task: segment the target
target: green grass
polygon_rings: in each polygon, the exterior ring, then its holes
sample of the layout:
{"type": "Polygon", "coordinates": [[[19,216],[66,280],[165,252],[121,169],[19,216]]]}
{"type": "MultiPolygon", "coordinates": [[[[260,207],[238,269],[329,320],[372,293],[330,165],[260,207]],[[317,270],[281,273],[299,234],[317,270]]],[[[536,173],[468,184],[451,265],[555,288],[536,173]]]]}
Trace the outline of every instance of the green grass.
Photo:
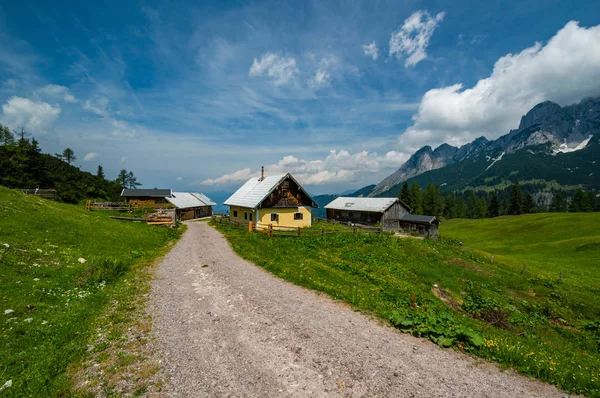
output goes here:
{"type": "Polygon", "coordinates": [[[12,387],[2,392],[3,396],[70,396],[72,384],[66,371],[68,367],[84,359],[91,336],[96,327],[95,321],[105,310],[108,302],[129,299],[118,295],[125,291],[122,284],[135,273],[134,265],[148,260],[162,251],[168,242],[178,237],[179,232],[138,223],[130,223],[107,219],[107,215],[100,212],[88,213],[80,206],[61,204],[0,188],[0,385],[11,379],[13,383],[12,387]]]}
{"type": "MultiPolygon", "coordinates": [[[[428,240],[400,239],[389,235],[343,233],[301,238],[283,237],[270,238],[260,233],[252,233],[226,225],[215,225],[225,235],[238,254],[280,277],[302,286],[323,292],[358,309],[384,319],[405,332],[428,338],[441,346],[450,347],[492,360],[570,391],[600,397],[600,327],[596,288],[589,284],[574,284],[572,279],[564,278],[562,284],[558,284],[552,273],[542,272],[532,265],[524,275],[509,256],[497,256],[492,264],[489,254],[473,250],[474,243],[467,252],[455,239],[428,240]]],[[[441,234],[451,235],[445,228],[441,234]]],[[[311,229],[322,229],[321,224],[311,229]]],[[[586,239],[583,231],[579,238],[586,239]]],[[[599,270],[587,270],[593,274],[599,270]]]]}

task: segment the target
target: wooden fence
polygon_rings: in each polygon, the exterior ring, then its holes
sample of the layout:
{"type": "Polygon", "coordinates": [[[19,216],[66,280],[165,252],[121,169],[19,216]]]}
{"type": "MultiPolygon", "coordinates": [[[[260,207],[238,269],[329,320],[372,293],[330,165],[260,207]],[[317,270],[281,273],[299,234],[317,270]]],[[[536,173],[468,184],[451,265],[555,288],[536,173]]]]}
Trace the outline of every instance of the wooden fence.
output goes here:
{"type": "Polygon", "coordinates": [[[141,209],[148,210],[171,209],[175,207],[172,204],[168,203],[157,204],[153,203],[143,203],[115,202],[100,202],[88,200],[86,202],[86,210],[91,211],[99,210],[120,211],[131,211],[141,209]]]}
{"type": "MultiPolygon", "coordinates": [[[[230,220],[225,217],[213,217],[213,221],[217,223],[245,229],[251,232],[258,232],[263,233],[270,237],[316,237],[334,234],[354,234],[358,233],[369,234],[379,234],[382,232],[381,228],[360,226],[357,225],[349,227],[345,230],[328,230],[324,227],[317,229],[313,227],[308,228],[284,226],[280,226],[271,224],[256,226],[256,223],[253,222],[245,224],[230,220]]],[[[318,218],[314,224],[322,223],[318,218]]],[[[339,224],[346,225],[346,223],[337,223],[339,224]]]]}
{"type": "Polygon", "coordinates": [[[21,189],[21,192],[27,195],[33,195],[48,198],[56,197],[58,192],[54,189],[39,189],[35,188],[37,189],[21,189]]]}

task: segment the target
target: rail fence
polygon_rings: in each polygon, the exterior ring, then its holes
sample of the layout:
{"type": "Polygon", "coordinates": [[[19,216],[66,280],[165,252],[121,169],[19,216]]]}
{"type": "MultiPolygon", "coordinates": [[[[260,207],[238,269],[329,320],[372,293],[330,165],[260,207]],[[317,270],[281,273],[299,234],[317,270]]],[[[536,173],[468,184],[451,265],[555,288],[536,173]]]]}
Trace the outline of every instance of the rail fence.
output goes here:
{"type": "Polygon", "coordinates": [[[358,225],[353,225],[343,230],[329,230],[325,227],[315,228],[315,224],[323,223],[328,224],[335,224],[347,226],[347,223],[332,222],[328,222],[323,219],[319,219],[315,218],[313,226],[304,228],[300,227],[281,226],[270,224],[257,226],[255,222],[243,223],[232,221],[226,217],[215,217],[212,218],[215,223],[232,226],[232,227],[246,230],[250,232],[256,232],[263,233],[270,237],[289,237],[293,238],[310,237],[316,237],[334,234],[354,234],[358,233],[369,234],[382,234],[381,228],[358,225]]]}
{"type": "Polygon", "coordinates": [[[168,203],[163,204],[147,203],[139,203],[117,202],[100,202],[88,200],[86,202],[86,210],[91,211],[101,210],[118,211],[148,210],[158,210],[171,209],[175,207],[172,204],[168,203]]]}

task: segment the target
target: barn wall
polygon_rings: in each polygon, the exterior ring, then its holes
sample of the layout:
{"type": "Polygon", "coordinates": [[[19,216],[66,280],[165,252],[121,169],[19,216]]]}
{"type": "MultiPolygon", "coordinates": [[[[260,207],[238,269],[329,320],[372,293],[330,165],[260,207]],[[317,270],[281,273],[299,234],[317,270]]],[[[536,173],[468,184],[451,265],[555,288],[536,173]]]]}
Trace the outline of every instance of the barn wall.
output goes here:
{"type": "Polygon", "coordinates": [[[382,223],[382,213],[375,212],[355,211],[347,210],[327,209],[327,219],[345,223],[347,222],[365,225],[373,226],[378,223],[382,223]]]}
{"type": "Polygon", "coordinates": [[[408,213],[408,209],[399,202],[396,202],[389,208],[384,212],[383,217],[384,222],[389,220],[390,221],[398,221],[401,217],[403,215],[407,213],[408,213]]]}
{"type": "Polygon", "coordinates": [[[272,224],[273,226],[288,227],[311,227],[312,219],[311,207],[305,206],[293,208],[260,208],[260,218],[259,222],[261,226],[272,224]],[[294,220],[294,213],[303,213],[303,220],[294,220]],[[278,221],[271,221],[271,213],[278,213],[278,221]]]}

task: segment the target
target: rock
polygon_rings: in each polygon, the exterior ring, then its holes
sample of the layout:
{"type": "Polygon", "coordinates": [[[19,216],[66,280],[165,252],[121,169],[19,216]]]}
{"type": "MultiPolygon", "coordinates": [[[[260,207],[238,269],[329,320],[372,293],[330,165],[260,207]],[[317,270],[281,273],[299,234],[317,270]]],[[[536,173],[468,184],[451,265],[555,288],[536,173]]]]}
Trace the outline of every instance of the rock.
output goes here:
{"type": "Polygon", "coordinates": [[[7,380],[1,388],[0,386],[0,392],[11,387],[12,387],[12,380],[8,380],[8,382],[7,380]]]}

